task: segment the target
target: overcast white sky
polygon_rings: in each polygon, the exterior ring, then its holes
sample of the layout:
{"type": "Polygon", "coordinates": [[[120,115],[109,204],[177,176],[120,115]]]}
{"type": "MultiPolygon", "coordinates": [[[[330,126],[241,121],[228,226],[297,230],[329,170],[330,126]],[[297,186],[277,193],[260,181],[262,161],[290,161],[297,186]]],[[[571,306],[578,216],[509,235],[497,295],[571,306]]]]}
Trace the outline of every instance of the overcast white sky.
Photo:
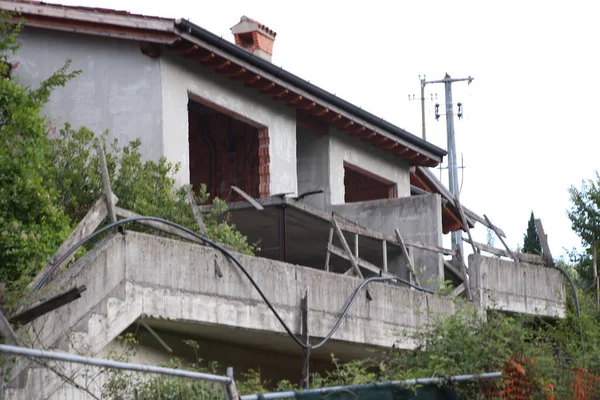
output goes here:
{"type": "MultiPolygon", "coordinates": [[[[469,86],[465,83],[454,84],[454,101],[464,103],[465,119],[456,122],[457,152],[465,157],[462,203],[480,214],[485,214],[506,232],[510,247],[521,246],[530,211],[542,219],[555,258],[564,253],[563,249],[581,245],[566,215],[569,204],[568,188],[594,176],[598,164],[595,158],[600,141],[597,123],[600,62],[598,52],[600,3],[592,1],[390,1],[374,0],[366,2],[307,0],[300,2],[245,0],[211,1],[63,0],[62,4],[115,8],[150,15],[185,18],[231,41],[230,29],[243,14],[258,20],[278,33],[274,49],[274,63],[417,135],[421,134],[419,101],[408,102],[408,95],[419,92],[419,74],[426,74],[428,79],[442,79],[446,72],[457,78],[472,75],[476,80],[469,86]]],[[[445,117],[436,122],[433,115],[434,101],[427,104],[428,140],[446,149],[445,117]]],[[[427,96],[437,92],[441,110],[445,109],[443,85],[427,86],[427,96]]],[[[485,243],[486,231],[479,229],[476,237],[485,243]]],[[[442,178],[447,182],[445,169],[442,178]]]]}

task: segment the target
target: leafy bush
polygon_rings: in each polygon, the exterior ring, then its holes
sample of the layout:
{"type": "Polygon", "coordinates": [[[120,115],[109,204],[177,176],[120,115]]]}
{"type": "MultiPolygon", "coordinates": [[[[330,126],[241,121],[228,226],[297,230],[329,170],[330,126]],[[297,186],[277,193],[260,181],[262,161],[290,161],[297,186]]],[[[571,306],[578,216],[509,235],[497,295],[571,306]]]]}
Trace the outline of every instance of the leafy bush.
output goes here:
{"type": "Polygon", "coordinates": [[[13,79],[4,78],[8,73],[8,56],[18,49],[16,37],[21,27],[4,22],[8,18],[8,14],[0,14],[0,266],[0,281],[8,284],[8,290],[24,286],[39,270],[48,261],[49,257],[71,230],[71,220],[65,215],[60,207],[58,187],[52,177],[53,166],[49,153],[51,145],[47,135],[46,120],[39,112],[47,102],[52,89],[63,86],[80,72],[69,72],[70,63],[68,62],[40,85],[36,90],[20,85],[13,79]]]}
{"type": "MultiPolygon", "coordinates": [[[[143,160],[140,150],[141,143],[139,139],[121,147],[116,139],[108,147],[106,144],[106,134],[96,138],[93,132],[85,128],[76,130],[67,124],[60,130],[57,138],[53,139],[52,161],[55,166],[55,177],[62,207],[72,220],[79,221],[103,194],[103,186],[96,147],[100,143],[105,149],[107,164],[113,192],[119,198],[118,206],[143,215],[158,217],[172,221],[198,232],[197,223],[187,199],[184,188],[177,189],[174,176],[181,166],[169,162],[162,156],[157,162],[150,160],[143,160]]],[[[219,199],[215,199],[212,212],[203,217],[209,238],[230,246],[235,250],[247,254],[252,254],[253,248],[244,236],[224,219],[217,218],[228,211],[226,203],[219,199]]],[[[196,201],[199,205],[205,203],[208,198],[205,185],[201,185],[196,201]]],[[[141,229],[157,234],[155,229],[141,229]]]]}

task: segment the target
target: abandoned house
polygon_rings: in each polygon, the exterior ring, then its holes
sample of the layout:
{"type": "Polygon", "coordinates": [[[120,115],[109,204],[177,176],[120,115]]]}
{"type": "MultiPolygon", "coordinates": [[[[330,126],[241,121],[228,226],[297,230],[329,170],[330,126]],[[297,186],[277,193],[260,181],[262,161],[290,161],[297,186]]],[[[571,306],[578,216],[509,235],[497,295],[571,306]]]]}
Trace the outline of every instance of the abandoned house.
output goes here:
{"type": "MultiPolygon", "coordinates": [[[[455,303],[434,294],[449,279],[458,293],[479,306],[555,318],[565,315],[565,284],[558,271],[545,267],[543,257],[516,255],[514,260],[482,256],[478,249],[466,261],[453,249],[443,249],[443,234],[469,229],[479,222],[504,234],[487,220],[461,206],[428,168],[441,164],[446,151],[342,99],[271,63],[271,57],[276,48],[276,32],[245,16],[231,28],[234,44],[186,20],[143,16],[120,11],[7,0],[0,0],[0,9],[19,13],[26,27],[19,37],[21,47],[11,61],[20,63],[13,76],[23,84],[35,86],[71,58],[73,68],[83,70],[80,76],[54,93],[44,111],[55,127],[67,122],[126,141],[141,138],[143,155],[152,160],[163,156],[182,165],[176,177],[179,185],[206,183],[211,196],[228,201],[231,220],[252,243],[261,243],[256,256],[237,256],[294,332],[301,332],[300,303],[308,290],[308,328],[313,339],[326,337],[348,298],[365,277],[398,277],[396,282],[370,284],[367,296],[361,295],[329,343],[311,354],[311,369],[327,369],[330,352],[347,361],[371,354],[371,350],[393,346],[410,350],[415,344],[397,332],[422,327],[433,314],[454,312],[455,303]]],[[[296,379],[299,369],[299,350],[247,280],[219,251],[194,243],[134,232],[113,235],[76,262],[74,266],[47,284],[59,291],[85,285],[87,290],[78,299],[28,322],[22,329],[36,329],[39,347],[104,355],[116,338],[143,320],[177,354],[185,354],[181,339],[199,339],[201,357],[240,369],[259,368],[274,381],[280,378],[296,379]]],[[[156,363],[169,358],[161,344],[141,330],[139,362],[156,363]]],[[[15,394],[33,393],[42,389],[26,385],[12,389],[15,394]]],[[[57,390],[49,383],[42,390],[57,390]]]]}

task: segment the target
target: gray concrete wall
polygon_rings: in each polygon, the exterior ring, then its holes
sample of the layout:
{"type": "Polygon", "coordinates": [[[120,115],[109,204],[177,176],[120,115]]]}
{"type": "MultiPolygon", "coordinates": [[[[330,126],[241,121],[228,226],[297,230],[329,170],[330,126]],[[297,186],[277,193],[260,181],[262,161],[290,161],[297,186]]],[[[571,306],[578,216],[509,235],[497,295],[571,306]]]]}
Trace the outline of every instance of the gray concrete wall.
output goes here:
{"type": "Polygon", "coordinates": [[[131,41],[27,28],[18,37],[21,47],[15,56],[10,56],[8,60],[21,62],[15,74],[19,82],[25,85],[36,87],[64,64],[67,59],[72,59],[72,70],[82,70],[81,74],[63,87],[55,90],[43,112],[51,118],[53,126],[59,127],[67,121],[76,128],[84,126],[99,134],[109,129],[109,138],[118,138],[122,145],[137,138],[142,138],[142,154],[149,159],[157,159],[163,154],[162,141],[162,103],[160,61],[142,55],[136,42],[131,41]]]}
{"type": "MultiPolygon", "coordinates": [[[[441,199],[438,194],[427,195],[353,203],[333,206],[333,211],[361,225],[389,235],[395,235],[395,228],[399,230],[405,240],[410,240],[438,246],[442,246],[442,222],[441,199]]],[[[413,249],[413,255],[415,266],[422,286],[434,289],[438,289],[444,277],[443,270],[443,260],[441,254],[425,250],[413,249]]],[[[409,273],[404,266],[400,272],[400,276],[406,278],[409,273]]],[[[405,266],[403,260],[401,265],[405,266]]]]}
{"type": "MultiPolygon", "coordinates": [[[[36,322],[37,329],[46,332],[39,337],[48,348],[70,347],[74,342],[94,353],[101,350],[127,327],[142,315],[154,320],[178,323],[178,330],[189,332],[209,332],[214,336],[260,342],[273,348],[278,342],[282,350],[297,351],[296,345],[284,334],[284,330],[246,277],[218,251],[184,242],[129,231],[125,236],[118,235],[100,249],[85,256],[62,280],[64,287],[85,284],[88,289],[82,298],[48,314],[36,322]],[[81,332],[81,338],[69,336],[69,331],[81,332]],[[216,274],[217,266],[222,271],[222,278],[216,274]]],[[[337,343],[340,353],[360,353],[365,346],[412,348],[414,343],[400,332],[405,329],[409,331],[425,326],[432,315],[454,313],[454,304],[439,297],[389,284],[373,283],[368,288],[373,300],[369,301],[364,294],[360,295],[330,344],[323,349],[326,355],[337,343]]],[[[300,303],[305,291],[309,289],[310,329],[311,337],[324,337],[334,325],[348,297],[360,283],[360,279],[256,257],[237,255],[293,332],[300,332],[300,303]]]]}
{"type": "Polygon", "coordinates": [[[170,161],[181,162],[181,169],[176,177],[179,184],[189,183],[188,118],[187,106],[190,93],[235,113],[262,126],[267,127],[269,132],[270,178],[270,194],[297,193],[296,130],[295,110],[243,85],[196,63],[169,56],[160,57],[163,96],[162,111],[164,118],[163,132],[164,154],[170,161]]]}
{"type": "Polygon", "coordinates": [[[376,148],[360,140],[334,128],[330,128],[329,140],[330,168],[330,184],[329,193],[331,205],[344,204],[345,195],[344,184],[344,161],[397,184],[398,197],[410,196],[410,176],[408,163],[401,159],[376,148]]]}
{"type": "Polygon", "coordinates": [[[566,308],[566,282],[560,271],[542,266],[524,263],[517,264],[511,261],[474,254],[469,256],[469,269],[470,283],[475,302],[482,308],[550,317],[564,317],[566,308]]]}
{"type": "Polygon", "coordinates": [[[331,201],[331,194],[329,190],[329,137],[316,135],[303,128],[297,127],[297,160],[298,182],[298,193],[300,194],[314,190],[323,189],[323,193],[308,196],[301,201],[323,210],[327,209],[331,201]]]}

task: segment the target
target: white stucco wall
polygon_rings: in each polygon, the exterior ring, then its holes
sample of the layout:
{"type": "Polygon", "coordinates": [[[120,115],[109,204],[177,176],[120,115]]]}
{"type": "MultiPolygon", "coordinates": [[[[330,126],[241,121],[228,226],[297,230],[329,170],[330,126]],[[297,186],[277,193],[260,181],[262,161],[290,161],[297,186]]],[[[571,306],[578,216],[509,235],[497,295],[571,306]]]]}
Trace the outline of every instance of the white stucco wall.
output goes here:
{"type": "Polygon", "coordinates": [[[376,148],[356,138],[332,128],[329,136],[330,140],[329,145],[330,195],[331,205],[344,204],[345,193],[344,182],[344,161],[397,184],[398,192],[398,197],[405,197],[410,196],[410,176],[408,163],[394,156],[376,148]]]}
{"type": "Polygon", "coordinates": [[[160,62],[142,54],[137,43],[132,41],[37,29],[27,28],[18,37],[21,47],[15,55],[8,56],[10,62],[21,62],[14,74],[18,82],[35,88],[66,63],[67,58],[72,60],[71,70],[81,70],[81,74],[62,87],[55,89],[43,111],[51,120],[57,130],[67,122],[76,128],[87,127],[99,135],[108,129],[109,139],[118,138],[122,145],[139,137],[142,141],[141,153],[145,158],[157,160],[162,154],[162,106],[160,62]]]}
{"type": "Polygon", "coordinates": [[[296,127],[295,110],[273,100],[257,91],[255,91],[197,64],[174,58],[165,55],[161,60],[163,102],[162,106],[164,122],[163,129],[164,154],[170,161],[181,162],[181,169],[177,177],[178,184],[189,183],[188,120],[187,103],[191,93],[267,128],[269,133],[270,173],[270,193],[297,193],[296,152],[296,127]]]}

